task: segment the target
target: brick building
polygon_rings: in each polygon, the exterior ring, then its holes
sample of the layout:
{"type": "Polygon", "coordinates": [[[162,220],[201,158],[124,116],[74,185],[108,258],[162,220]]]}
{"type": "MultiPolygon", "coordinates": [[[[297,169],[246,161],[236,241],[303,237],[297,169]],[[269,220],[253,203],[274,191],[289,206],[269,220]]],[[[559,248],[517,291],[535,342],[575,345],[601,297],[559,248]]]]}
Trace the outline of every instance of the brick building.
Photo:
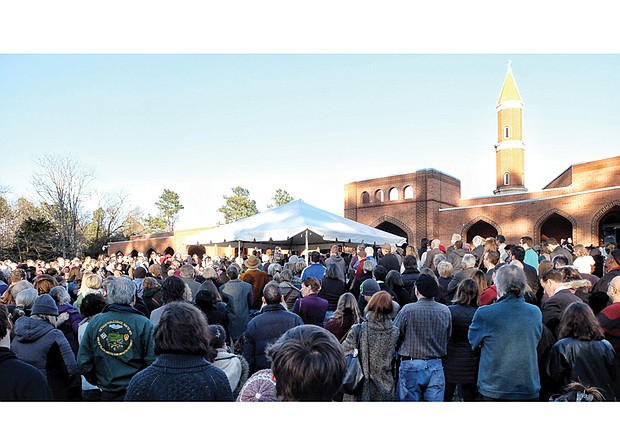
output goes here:
{"type": "Polygon", "coordinates": [[[345,185],[344,217],[406,237],[409,243],[418,246],[421,238],[438,238],[447,246],[453,233],[458,233],[470,243],[476,234],[485,237],[503,234],[509,242],[518,242],[520,237],[530,234],[537,244],[546,237],[554,237],[558,240],[571,237],[575,243],[598,245],[603,242],[620,239],[620,156],[589,162],[571,165],[540,191],[527,191],[524,182],[524,157],[526,148],[522,138],[522,118],[523,102],[509,65],[496,108],[498,120],[498,141],[496,145],[496,188],[491,196],[461,199],[461,180],[434,169],[425,169],[406,174],[353,182],[345,185]]]}

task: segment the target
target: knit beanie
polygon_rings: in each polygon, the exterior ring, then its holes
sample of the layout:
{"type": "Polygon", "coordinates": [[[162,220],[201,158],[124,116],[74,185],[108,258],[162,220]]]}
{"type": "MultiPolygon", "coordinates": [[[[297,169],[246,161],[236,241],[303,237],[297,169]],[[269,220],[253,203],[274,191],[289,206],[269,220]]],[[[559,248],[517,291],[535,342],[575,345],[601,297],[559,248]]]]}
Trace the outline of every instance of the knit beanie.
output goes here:
{"type": "Polygon", "coordinates": [[[272,373],[271,369],[264,369],[254,373],[245,383],[240,391],[237,401],[244,402],[274,402],[278,401],[276,391],[276,385],[272,378],[272,373]]]}
{"type": "Polygon", "coordinates": [[[34,315],[36,314],[58,316],[59,314],[56,302],[54,300],[49,294],[42,294],[36,298],[32,307],[31,314],[34,315]]]}

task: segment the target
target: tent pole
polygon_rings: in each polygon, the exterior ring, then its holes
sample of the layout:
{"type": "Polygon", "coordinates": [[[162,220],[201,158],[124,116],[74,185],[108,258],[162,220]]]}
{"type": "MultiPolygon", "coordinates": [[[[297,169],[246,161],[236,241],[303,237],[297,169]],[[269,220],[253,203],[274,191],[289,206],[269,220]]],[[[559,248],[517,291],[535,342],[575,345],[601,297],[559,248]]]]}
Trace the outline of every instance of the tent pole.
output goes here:
{"type": "Polygon", "coordinates": [[[305,241],[306,259],[306,264],[310,265],[309,264],[309,255],[308,248],[309,250],[308,235],[308,229],[306,229],[305,234],[305,241]]]}
{"type": "Polygon", "coordinates": [[[238,257],[242,257],[241,254],[241,242],[242,241],[238,240],[238,257]]]}

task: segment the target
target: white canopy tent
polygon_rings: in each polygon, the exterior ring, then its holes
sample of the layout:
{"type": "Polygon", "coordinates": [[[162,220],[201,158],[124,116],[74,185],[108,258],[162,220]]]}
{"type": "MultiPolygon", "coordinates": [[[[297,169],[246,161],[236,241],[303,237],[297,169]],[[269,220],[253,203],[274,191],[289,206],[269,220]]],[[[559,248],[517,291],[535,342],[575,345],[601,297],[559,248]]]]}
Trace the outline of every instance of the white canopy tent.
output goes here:
{"type": "Polygon", "coordinates": [[[389,244],[402,245],[407,241],[404,237],[398,236],[325,211],[310,205],[300,200],[295,200],[286,204],[238,221],[189,236],[184,239],[184,245],[218,245],[238,243],[240,247],[250,245],[257,248],[278,246],[284,249],[295,250],[325,248],[335,243],[346,245],[356,245],[360,244],[373,245],[389,244]]]}

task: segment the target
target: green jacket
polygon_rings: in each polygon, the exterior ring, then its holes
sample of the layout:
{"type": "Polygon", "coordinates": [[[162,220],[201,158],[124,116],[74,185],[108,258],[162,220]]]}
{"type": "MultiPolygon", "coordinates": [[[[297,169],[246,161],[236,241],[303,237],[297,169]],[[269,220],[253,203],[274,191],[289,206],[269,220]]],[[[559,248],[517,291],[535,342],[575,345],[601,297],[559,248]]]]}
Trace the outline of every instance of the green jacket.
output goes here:
{"type": "Polygon", "coordinates": [[[154,331],[152,323],[139,311],[128,305],[110,304],[104,308],[103,312],[97,315],[89,322],[79,347],[77,358],[80,371],[87,381],[105,391],[112,392],[121,392],[126,390],[130,380],[136,373],[145,368],[155,361],[156,357],[154,350],[154,331]]]}

